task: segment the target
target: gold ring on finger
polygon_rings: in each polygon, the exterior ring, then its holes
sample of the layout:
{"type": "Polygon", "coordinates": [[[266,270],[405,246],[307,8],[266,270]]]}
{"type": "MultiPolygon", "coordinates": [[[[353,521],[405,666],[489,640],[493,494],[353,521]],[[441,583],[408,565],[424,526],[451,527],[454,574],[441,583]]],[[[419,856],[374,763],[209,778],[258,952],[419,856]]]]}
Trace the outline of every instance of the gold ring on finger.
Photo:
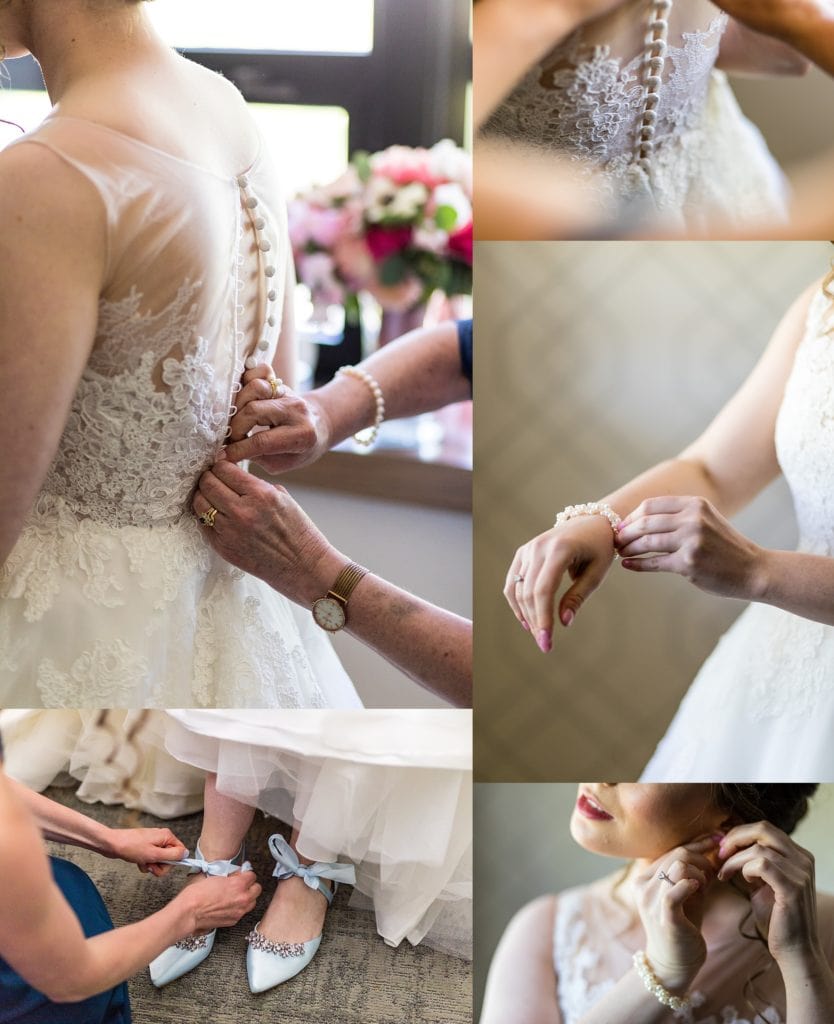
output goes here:
{"type": "Polygon", "coordinates": [[[283,380],[273,376],[267,379],[270,385],[272,393],[272,400],[283,396],[284,390],[283,380]]]}
{"type": "Polygon", "coordinates": [[[218,510],[212,506],[208,506],[210,507],[203,513],[198,516],[199,522],[203,525],[210,528],[214,527],[218,510]]]}

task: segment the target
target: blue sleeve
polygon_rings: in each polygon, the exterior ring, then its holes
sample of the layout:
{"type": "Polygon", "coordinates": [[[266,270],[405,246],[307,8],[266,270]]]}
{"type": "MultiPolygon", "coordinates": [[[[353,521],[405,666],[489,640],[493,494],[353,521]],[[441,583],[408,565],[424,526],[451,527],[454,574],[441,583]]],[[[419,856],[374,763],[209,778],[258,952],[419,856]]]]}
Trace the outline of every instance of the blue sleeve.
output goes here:
{"type": "Polygon", "coordinates": [[[457,323],[459,345],[462,371],[471,383],[473,376],[473,320],[464,320],[457,323]]]}

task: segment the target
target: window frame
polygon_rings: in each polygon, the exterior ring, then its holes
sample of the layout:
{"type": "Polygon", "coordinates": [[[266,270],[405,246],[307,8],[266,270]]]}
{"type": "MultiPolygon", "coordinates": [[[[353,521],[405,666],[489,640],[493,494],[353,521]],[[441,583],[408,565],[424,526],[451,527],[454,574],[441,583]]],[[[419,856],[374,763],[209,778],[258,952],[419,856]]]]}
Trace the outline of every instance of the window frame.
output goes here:
{"type": "MultiPolygon", "coordinates": [[[[464,142],[467,90],[471,75],[471,49],[469,39],[470,5],[466,0],[376,0],[374,7],[374,45],[370,54],[351,54],[181,49],[182,54],[232,80],[249,102],[343,107],[349,114],[349,156],[358,150],[376,151],[393,144],[428,147],[444,137],[464,142]]],[[[12,88],[43,89],[43,83],[37,63],[31,58],[8,63],[12,88]]]]}

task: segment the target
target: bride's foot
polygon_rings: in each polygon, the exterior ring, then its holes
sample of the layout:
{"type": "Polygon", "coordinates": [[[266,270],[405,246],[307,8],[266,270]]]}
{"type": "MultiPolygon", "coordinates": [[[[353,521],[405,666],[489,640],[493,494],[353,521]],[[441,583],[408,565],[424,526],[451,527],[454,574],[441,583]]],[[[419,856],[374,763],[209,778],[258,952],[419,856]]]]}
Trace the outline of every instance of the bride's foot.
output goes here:
{"type": "Polygon", "coordinates": [[[320,945],[326,912],[333,898],[337,880],[354,883],[354,871],[352,865],[324,864],[302,859],[279,834],[269,840],[270,850],[278,865],[274,875],[280,879],[271,902],[263,918],[248,936],[247,969],[250,989],[257,994],[293,978],[311,962],[320,945]]]}
{"type": "MultiPolygon", "coordinates": [[[[216,935],[216,929],[204,935],[190,935],[185,937],[166,949],[152,961],[149,967],[152,982],[157,987],[162,987],[176,980],[192,970],[205,960],[212,951],[216,935]]],[[[244,849],[242,845],[237,854],[231,858],[211,857],[206,856],[198,843],[193,860],[197,865],[201,862],[210,863],[215,867],[223,865],[229,870],[212,873],[232,873],[234,865],[240,868],[245,858],[244,849]]],[[[202,879],[207,872],[196,869],[185,879],[185,885],[193,884],[202,879]]]]}
{"type": "MultiPolygon", "coordinates": [[[[321,935],[328,907],[327,899],[319,890],[310,888],[299,876],[282,881],[277,885],[271,902],[257,928],[259,933],[270,941],[292,944],[305,943],[321,935]]],[[[323,884],[332,892],[332,883],[324,880],[323,884]]],[[[312,864],[311,860],[301,863],[312,864]]]]}

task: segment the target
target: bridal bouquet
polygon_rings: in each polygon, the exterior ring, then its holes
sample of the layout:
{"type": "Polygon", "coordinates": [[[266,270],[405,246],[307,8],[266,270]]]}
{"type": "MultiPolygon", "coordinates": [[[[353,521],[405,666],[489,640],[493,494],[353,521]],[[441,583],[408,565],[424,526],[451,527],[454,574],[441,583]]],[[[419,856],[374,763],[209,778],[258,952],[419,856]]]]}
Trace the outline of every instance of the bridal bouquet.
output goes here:
{"type": "Polygon", "coordinates": [[[358,291],[369,291],[387,312],[412,309],[438,289],[448,296],[471,293],[472,281],[471,157],[448,139],[428,149],[393,146],[376,154],[358,153],[342,176],[326,187],[317,187],[297,197],[289,206],[289,223],[298,277],[310,290],[315,308],[337,304],[355,305],[358,291]]]}

